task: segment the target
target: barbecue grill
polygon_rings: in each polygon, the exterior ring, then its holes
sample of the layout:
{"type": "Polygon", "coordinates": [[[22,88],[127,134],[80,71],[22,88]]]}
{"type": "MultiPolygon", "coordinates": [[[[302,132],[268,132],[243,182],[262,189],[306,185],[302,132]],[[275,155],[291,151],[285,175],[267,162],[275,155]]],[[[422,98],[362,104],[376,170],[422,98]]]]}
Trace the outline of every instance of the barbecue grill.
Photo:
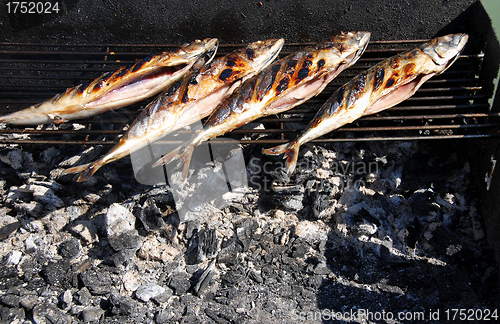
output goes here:
{"type": "MultiPolygon", "coordinates": [[[[356,64],[342,72],[322,93],[292,110],[257,120],[211,141],[211,146],[199,147],[199,157],[210,155],[211,162],[193,158],[189,185],[178,188],[166,177],[175,163],[149,172],[147,165],[193,132],[187,128],[132,155],[106,165],[87,181],[76,182],[77,174],[60,175],[66,168],[91,162],[111,148],[153,98],[103,114],[62,124],[20,126],[0,124],[0,317],[1,321],[137,323],[198,322],[264,322],[285,323],[314,314],[314,324],[333,320],[317,316],[333,311],[368,310],[374,315],[419,312],[432,321],[452,310],[473,310],[476,316],[498,308],[498,265],[500,261],[500,178],[495,170],[499,159],[500,93],[497,89],[500,63],[498,0],[432,0],[410,1],[388,0],[229,1],[119,0],[104,3],[87,0],[57,1],[59,12],[30,14],[8,12],[5,0],[0,8],[0,116],[23,109],[149,55],[170,50],[195,39],[219,38],[218,57],[259,39],[284,37],[285,42],[280,58],[343,31],[371,31],[369,47],[356,64]],[[261,150],[289,141],[305,128],[314,115],[336,89],[376,63],[437,36],[465,32],[470,38],[460,58],[443,74],[427,80],[413,97],[390,109],[360,119],[301,147],[297,169],[288,181],[279,182],[282,156],[265,156],[261,150]],[[241,168],[228,168],[227,156],[241,168]]],[[[347,317],[348,322],[368,322],[347,317]]]]}
{"type": "MultiPolygon", "coordinates": [[[[498,137],[498,113],[492,112],[487,100],[491,97],[484,88],[483,68],[484,48],[468,48],[455,64],[443,74],[430,80],[412,97],[396,107],[374,116],[367,116],[314,142],[404,140],[455,139],[498,137]]],[[[2,81],[0,85],[0,114],[6,114],[45,100],[77,84],[91,81],[102,73],[115,70],[124,65],[129,65],[153,52],[166,51],[176,46],[172,44],[150,46],[140,45],[85,45],[75,46],[2,43],[0,47],[0,68],[2,81]]],[[[281,144],[304,128],[317,110],[337,88],[362,71],[397,53],[416,46],[426,40],[372,41],[365,53],[356,64],[342,73],[318,96],[304,104],[285,113],[260,119],[257,123],[264,124],[262,129],[238,129],[231,133],[242,137],[239,141],[245,144],[281,144]],[[257,134],[262,135],[257,139],[248,139],[249,135],[257,134]]],[[[6,138],[0,139],[1,144],[90,145],[114,145],[128,125],[134,120],[147,101],[93,118],[75,121],[77,129],[70,124],[59,127],[49,126],[31,127],[10,126],[0,131],[6,138]]],[[[286,55],[311,44],[305,43],[291,43],[286,45],[280,55],[286,55]]],[[[223,55],[242,45],[221,44],[218,55],[223,55]]],[[[224,138],[212,140],[213,143],[224,143],[224,138]]]]}
{"type": "MultiPolygon", "coordinates": [[[[438,34],[466,32],[471,36],[464,52],[451,68],[441,75],[432,78],[423,85],[414,96],[395,107],[375,115],[362,118],[314,141],[316,143],[367,141],[425,141],[434,145],[455,145],[469,158],[478,190],[483,198],[483,212],[490,240],[500,261],[500,240],[494,239],[500,229],[496,193],[500,190],[494,172],[494,162],[497,158],[499,115],[498,102],[495,98],[499,46],[494,30],[495,18],[492,24],[481,2],[476,2],[443,28],[437,20],[430,3],[421,7],[430,20],[423,24],[427,30],[440,30],[438,34]],[[485,175],[487,183],[486,192],[484,183],[485,175]]],[[[103,44],[65,44],[59,41],[23,42],[0,42],[0,114],[6,114],[45,100],[66,89],[92,80],[104,72],[113,71],[124,65],[131,65],[138,59],[173,48],[194,38],[217,37],[221,38],[218,56],[243,46],[240,35],[235,36],[232,25],[227,24],[228,19],[235,22],[235,28],[242,31],[248,28],[250,36],[261,38],[264,31],[251,25],[259,21],[244,14],[228,14],[223,17],[217,14],[210,23],[193,22],[205,26],[201,31],[192,27],[177,30],[174,39],[185,38],[174,44],[160,44],[156,36],[156,44],[103,44]]],[[[212,140],[214,144],[237,140],[242,144],[268,147],[285,142],[303,129],[318,109],[337,88],[365,69],[388,57],[422,43],[426,39],[395,39],[387,35],[418,35],[418,24],[404,27],[386,26],[394,20],[387,15],[380,17],[377,23],[371,20],[364,24],[354,20],[347,26],[359,26],[346,28],[338,22],[329,28],[355,29],[372,31],[372,39],[366,51],[356,64],[339,75],[320,95],[285,113],[260,119],[253,123],[259,126],[238,129],[223,137],[212,140]]],[[[98,116],[61,125],[27,126],[7,126],[0,130],[0,144],[42,148],[54,145],[92,146],[97,145],[113,146],[149,100],[98,116]]],[[[286,43],[280,55],[285,55],[311,44],[311,42],[296,42],[298,33],[294,28],[280,25],[281,20],[271,12],[266,17],[278,27],[265,37],[283,37],[294,42],[286,43]]],[[[15,33],[31,26],[24,15],[9,15],[15,33]]],[[[319,19],[315,34],[318,41],[331,35],[323,30],[325,21],[319,19]]],[[[297,18],[297,26],[313,26],[310,12],[297,18]]],[[[279,5],[267,2],[254,9],[257,16],[264,11],[279,5]]],[[[351,6],[342,13],[346,19],[363,9],[351,6]]],[[[141,36],[111,35],[121,41],[145,39],[141,36]]],[[[283,12],[306,12],[305,5],[294,5],[283,12]]],[[[112,30],[94,35],[93,39],[107,39],[112,30]]],[[[67,37],[68,29],[63,28],[57,32],[67,37]]],[[[482,1],[489,6],[494,6],[495,1],[482,1]]],[[[62,7],[61,15],[73,7],[62,7]]],[[[135,20],[123,28],[134,28],[135,20]]],[[[68,24],[78,26],[78,22],[62,22],[68,24]]],[[[162,26],[168,32],[173,26],[162,26]]],[[[208,8],[207,15],[215,14],[208,8]]],[[[74,35],[75,39],[81,39],[80,35],[74,35]]]]}

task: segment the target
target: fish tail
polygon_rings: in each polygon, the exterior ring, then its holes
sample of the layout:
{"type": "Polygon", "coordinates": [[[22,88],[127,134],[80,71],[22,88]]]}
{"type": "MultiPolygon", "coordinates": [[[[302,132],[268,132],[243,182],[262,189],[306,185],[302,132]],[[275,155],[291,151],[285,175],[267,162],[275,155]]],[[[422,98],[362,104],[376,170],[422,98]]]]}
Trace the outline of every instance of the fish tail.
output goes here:
{"type": "Polygon", "coordinates": [[[161,165],[167,164],[174,160],[178,158],[178,156],[177,156],[182,147],[183,146],[180,146],[158,160],[151,166],[153,167],[157,167],[161,165]]]}
{"type": "Polygon", "coordinates": [[[300,146],[297,141],[291,141],[293,142],[286,143],[278,146],[263,150],[263,153],[269,155],[275,155],[284,154],[286,158],[287,162],[287,173],[288,175],[292,174],[296,167],[300,146]]]}
{"type": "Polygon", "coordinates": [[[92,164],[90,163],[82,165],[78,166],[77,166],[70,168],[67,169],[62,172],[61,175],[62,176],[69,174],[78,173],[82,172],[92,164]]]}
{"type": "Polygon", "coordinates": [[[77,181],[80,182],[85,181],[89,179],[94,175],[96,171],[102,167],[105,164],[101,159],[90,164],[80,175],[77,181]]]}
{"type": "Polygon", "coordinates": [[[187,178],[192,157],[195,146],[191,144],[186,147],[181,157],[180,158],[180,165],[183,165],[183,168],[181,177],[181,181],[184,182],[187,178]]]}
{"type": "Polygon", "coordinates": [[[61,173],[61,177],[63,175],[82,172],[77,180],[79,182],[85,181],[91,178],[96,171],[104,165],[103,161],[99,160],[92,163],[90,163],[74,167],[67,169],[61,173]]]}

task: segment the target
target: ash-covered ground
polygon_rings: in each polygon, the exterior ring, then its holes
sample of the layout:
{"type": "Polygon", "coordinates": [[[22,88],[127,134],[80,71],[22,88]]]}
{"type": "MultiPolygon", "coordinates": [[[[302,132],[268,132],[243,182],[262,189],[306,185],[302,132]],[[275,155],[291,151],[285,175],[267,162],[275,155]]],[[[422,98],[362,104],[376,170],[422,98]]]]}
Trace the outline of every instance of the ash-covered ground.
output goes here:
{"type": "Polygon", "coordinates": [[[278,181],[282,159],[265,157],[257,145],[242,147],[247,182],[231,188],[222,177],[210,175],[210,170],[220,170],[221,163],[194,166],[200,169],[190,177],[190,185],[179,196],[166,184],[150,185],[138,183],[129,158],[104,166],[90,181],[77,183],[74,176],[60,176],[60,172],[68,166],[90,161],[110,148],[3,146],[0,152],[0,258],[0,320],[7,323],[286,323],[301,321],[307,323],[349,322],[356,323],[381,323],[436,322],[461,316],[452,309],[463,309],[493,320],[498,314],[498,269],[486,241],[480,214],[472,188],[469,163],[457,152],[454,141],[426,142],[350,142],[304,146],[301,151],[298,170],[289,182],[278,181]],[[208,180],[213,188],[228,188],[226,193],[203,202],[200,189],[208,180]]]}

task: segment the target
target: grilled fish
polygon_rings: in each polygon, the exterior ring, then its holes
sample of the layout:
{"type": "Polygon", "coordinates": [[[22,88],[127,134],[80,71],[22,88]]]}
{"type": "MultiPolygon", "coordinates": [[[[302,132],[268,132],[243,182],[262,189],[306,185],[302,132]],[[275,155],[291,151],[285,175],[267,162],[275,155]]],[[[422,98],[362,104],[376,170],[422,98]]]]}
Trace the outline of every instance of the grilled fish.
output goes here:
{"type": "Polygon", "coordinates": [[[6,123],[28,125],[34,125],[48,123],[61,123],[75,119],[89,117],[110,110],[126,106],[140,101],[159,93],[178,80],[191,69],[194,64],[207,63],[214,57],[218,46],[218,40],[214,38],[201,40],[197,40],[173,52],[166,52],[156,55],[152,55],[142,60],[138,61],[130,68],[123,67],[112,73],[103,74],[87,85],[81,84],[73,88],[67,89],[65,93],[59,94],[48,100],[11,114],[0,117],[0,123],[6,123]]]}
{"type": "Polygon", "coordinates": [[[153,166],[157,166],[171,161],[178,158],[183,166],[182,179],[186,179],[194,147],[202,142],[225,133],[261,117],[282,112],[300,104],[321,92],[341,71],[355,63],[364,51],[370,38],[370,32],[350,32],[338,35],[327,40],[283,58],[269,66],[266,70],[247,81],[225,101],[220,104],[204,125],[204,129],[200,129],[191,140],[156,162],[153,166]]]}
{"type": "Polygon", "coordinates": [[[227,97],[245,80],[256,74],[269,65],[278,55],[284,43],[284,39],[271,39],[264,41],[259,41],[252,43],[245,47],[213,61],[210,66],[204,66],[201,70],[195,71],[187,75],[180,81],[174,84],[146,107],[115,146],[106,154],[98,160],[90,164],[75,167],[65,170],[64,174],[82,172],[78,181],[83,181],[88,179],[103,165],[119,159],[148,145],[169,133],[189,125],[210,115],[220,102],[227,97]]]}
{"type": "Polygon", "coordinates": [[[357,76],[337,90],[319,110],[306,129],[294,140],[279,146],[263,150],[264,154],[275,155],[284,154],[287,160],[287,170],[288,176],[294,171],[300,146],[314,139],[324,135],[363,116],[373,114],[394,106],[412,96],[424,82],[433,76],[441,74],[457,60],[468,39],[468,34],[452,34],[432,39],[416,48],[392,57],[383,61],[357,76]]]}

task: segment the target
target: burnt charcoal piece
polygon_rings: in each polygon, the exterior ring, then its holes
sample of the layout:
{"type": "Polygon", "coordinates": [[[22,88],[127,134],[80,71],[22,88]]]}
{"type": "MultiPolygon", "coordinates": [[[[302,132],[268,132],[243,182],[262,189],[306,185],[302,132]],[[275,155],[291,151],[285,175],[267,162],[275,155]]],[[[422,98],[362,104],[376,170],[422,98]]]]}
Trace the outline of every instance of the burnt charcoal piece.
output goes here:
{"type": "Polygon", "coordinates": [[[6,294],[2,296],[0,296],[0,303],[5,306],[12,307],[18,307],[20,303],[20,297],[16,295],[12,294],[6,294]]]}
{"type": "Polygon", "coordinates": [[[458,237],[445,226],[441,225],[441,226],[436,227],[432,234],[433,235],[429,242],[439,253],[449,256],[453,256],[458,253],[464,249],[463,244],[458,237]]]}
{"type": "Polygon", "coordinates": [[[142,240],[136,229],[122,232],[118,235],[114,236],[108,238],[109,243],[114,250],[119,251],[127,249],[133,249],[138,250],[142,245],[142,240]]]}
{"type": "Polygon", "coordinates": [[[151,198],[148,198],[140,210],[139,217],[145,229],[150,232],[154,232],[159,231],[166,228],[166,224],[162,217],[162,214],[160,208],[158,208],[156,204],[155,199],[151,198]]]}
{"type": "Polygon", "coordinates": [[[89,291],[87,287],[84,287],[78,291],[75,295],[74,297],[77,302],[81,305],[87,305],[91,302],[92,296],[89,291]]]}
{"type": "Polygon", "coordinates": [[[20,308],[16,308],[0,307],[0,319],[1,323],[21,323],[24,321],[25,317],[25,313],[24,309],[20,308]]]}
{"type": "Polygon", "coordinates": [[[168,286],[175,290],[174,291],[175,295],[180,296],[187,292],[191,287],[191,283],[189,278],[189,274],[182,272],[177,272],[173,273],[169,281],[168,286]]]}
{"type": "Polygon", "coordinates": [[[110,307],[112,315],[120,315],[129,316],[136,313],[138,307],[137,302],[130,297],[126,296],[119,296],[115,294],[111,294],[109,298],[110,307]]]}
{"type": "Polygon", "coordinates": [[[194,291],[198,296],[202,294],[208,286],[213,277],[215,273],[214,268],[215,270],[215,264],[216,260],[214,259],[207,268],[202,274],[198,280],[197,284],[194,287],[194,291]]]}
{"type": "Polygon", "coordinates": [[[96,307],[91,307],[84,309],[81,313],[81,319],[85,322],[92,322],[97,321],[103,316],[104,312],[105,311],[100,308],[96,307]]]}
{"type": "Polygon", "coordinates": [[[17,271],[15,266],[0,266],[0,289],[7,289],[13,286],[21,285],[23,283],[18,277],[18,271],[17,271]]]}
{"type": "Polygon", "coordinates": [[[135,249],[125,249],[121,250],[110,257],[111,260],[115,266],[123,265],[134,257],[136,252],[137,252],[137,249],[133,248],[135,249]]]}
{"type": "Polygon", "coordinates": [[[60,244],[58,253],[65,259],[68,260],[72,260],[78,257],[82,249],[82,247],[79,240],[75,238],[71,238],[67,240],[60,244]]]}
{"type": "Polygon", "coordinates": [[[243,248],[243,251],[248,251],[249,246],[254,234],[258,227],[258,223],[255,219],[251,218],[248,218],[243,224],[243,225],[236,230],[238,239],[241,244],[243,248]]]}
{"type": "Polygon", "coordinates": [[[193,235],[200,231],[200,224],[199,220],[191,220],[187,222],[186,221],[185,237],[187,240],[191,239],[193,235]]]}
{"type": "Polygon", "coordinates": [[[43,303],[39,304],[33,308],[33,319],[36,324],[49,323],[77,323],[77,321],[72,319],[72,317],[62,311],[56,306],[48,302],[43,303]]]}
{"type": "Polygon", "coordinates": [[[296,240],[292,248],[291,256],[294,258],[303,258],[308,251],[309,251],[309,247],[307,243],[301,242],[300,240],[296,240]]]}
{"type": "Polygon", "coordinates": [[[408,200],[408,205],[411,209],[412,214],[420,218],[424,218],[428,216],[430,211],[429,199],[428,192],[417,191],[412,194],[408,200]]]}
{"type": "Polygon", "coordinates": [[[304,190],[303,186],[295,186],[291,187],[287,187],[273,188],[275,192],[272,197],[272,201],[279,206],[286,208],[287,210],[296,211],[300,210],[303,208],[304,190]]]}
{"type": "Polygon", "coordinates": [[[111,275],[108,271],[100,269],[90,269],[80,274],[80,278],[84,286],[88,288],[91,293],[99,295],[110,293],[112,292],[112,288],[115,283],[111,275]]]}
{"type": "Polygon", "coordinates": [[[65,289],[69,289],[77,282],[76,278],[76,274],[71,269],[69,262],[65,261],[61,261],[56,263],[52,262],[47,265],[42,271],[43,276],[49,284],[61,287],[65,289]]]}
{"type": "Polygon", "coordinates": [[[425,227],[419,220],[418,217],[415,217],[412,223],[411,223],[407,226],[407,230],[408,234],[406,239],[409,247],[415,248],[416,244],[420,239],[424,233],[425,227]]]}

